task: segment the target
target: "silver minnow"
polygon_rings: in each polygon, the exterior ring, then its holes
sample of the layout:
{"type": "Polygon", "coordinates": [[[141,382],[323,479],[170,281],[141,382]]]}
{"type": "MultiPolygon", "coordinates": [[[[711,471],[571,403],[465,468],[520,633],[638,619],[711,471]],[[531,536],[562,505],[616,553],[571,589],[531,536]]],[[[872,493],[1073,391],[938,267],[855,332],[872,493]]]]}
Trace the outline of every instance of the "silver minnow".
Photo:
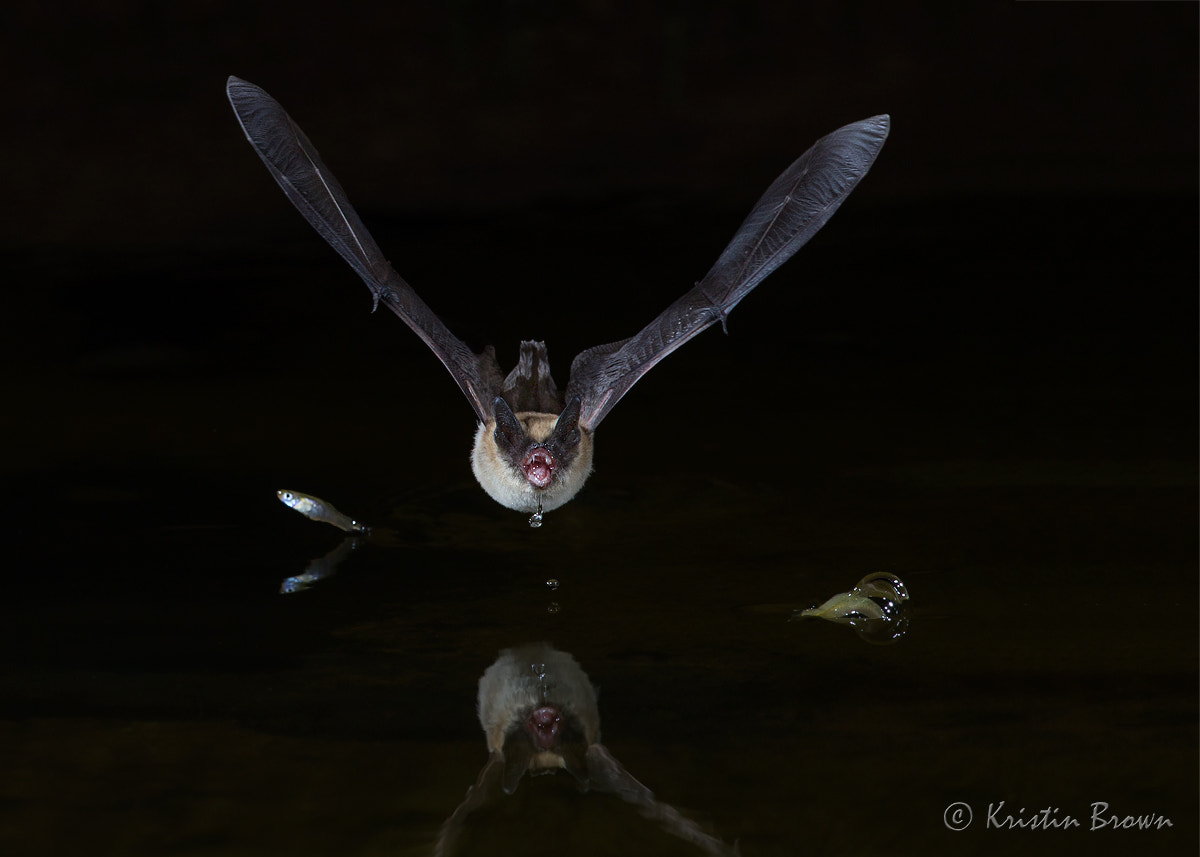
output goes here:
{"type": "Polygon", "coordinates": [[[288,490],[278,490],[276,495],[285,505],[312,520],[328,523],[346,532],[363,533],[369,529],[364,525],[342,513],[326,501],[311,495],[288,490]]]}

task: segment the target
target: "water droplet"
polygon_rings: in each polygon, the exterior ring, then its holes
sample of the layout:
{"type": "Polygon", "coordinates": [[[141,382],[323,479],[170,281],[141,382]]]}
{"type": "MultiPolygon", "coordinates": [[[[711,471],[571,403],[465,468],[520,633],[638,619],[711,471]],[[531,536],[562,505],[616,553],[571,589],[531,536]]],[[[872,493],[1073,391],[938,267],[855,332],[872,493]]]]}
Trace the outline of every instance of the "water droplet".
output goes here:
{"type": "Polygon", "coordinates": [[[559,587],[559,581],[555,578],[551,578],[546,581],[546,585],[553,591],[557,590],[559,587]]]}
{"type": "Polygon", "coordinates": [[[538,680],[540,692],[542,697],[543,703],[548,699],[548,689],[546,681],[546,671],[545,664],[531,664],[531,670],[534,677],[538,680]]]}

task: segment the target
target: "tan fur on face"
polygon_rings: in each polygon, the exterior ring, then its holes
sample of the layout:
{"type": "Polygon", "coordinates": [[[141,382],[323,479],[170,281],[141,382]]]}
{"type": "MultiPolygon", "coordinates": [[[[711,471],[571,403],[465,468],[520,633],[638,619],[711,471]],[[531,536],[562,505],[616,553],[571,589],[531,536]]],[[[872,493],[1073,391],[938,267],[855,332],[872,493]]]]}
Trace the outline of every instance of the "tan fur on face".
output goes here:
{"type": "MultiPolygon", "coordinates": [[[[571,500],[583,486],[591,472],[593,451],[591,433],[581,427],[579,447],[575,458],[568,468],[558,470],[550,486],[545,489],[535,489],[528,481],[522,471],[508,462],[497,448],[494,437],[496,425],[494,418],[478,426],[471,456],[472,470],[478,482],[488,495],[506,508],[528,513],[537,512],[539,499],[543,511],[550,511],[560,507],[571,500]]],[[[522,412],[515,415],[529,436],[536,442],[544,442],[551,436],[559,415],[529,412],[522,412]]]]}

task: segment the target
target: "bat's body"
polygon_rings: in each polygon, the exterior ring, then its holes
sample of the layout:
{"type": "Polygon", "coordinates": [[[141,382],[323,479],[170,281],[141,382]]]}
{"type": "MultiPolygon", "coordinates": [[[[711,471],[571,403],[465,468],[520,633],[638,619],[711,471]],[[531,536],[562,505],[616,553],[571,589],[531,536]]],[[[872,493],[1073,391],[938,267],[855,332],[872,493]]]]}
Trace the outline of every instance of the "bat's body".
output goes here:
{"type": "Polygon", "coordinates": [[[707,275],[634,337],[583,351],[574,359],[565,392],[560,394],[550,374],[544,342],[522,342],[518,366],[505,377],[490,347],[477,355],[452,334],[409,285],[392,269],[307,137],[276,101],[255,85],[230,76],[227,94],[247,137],[290,200],[368,285],[376,302],[390,307],[441,359],[472,406],[479,421],[471,462],[476,479],[493,499],[511,509],[538,514],[562,506],[576,495],[591,472],[593,433],[606,414],[646,371],[689,339],[726,318],[739,301],[816,233],[869,170],[887,137],[890,121],[885,114],[848,125],[819,140],[771,184],[707,275]]]}

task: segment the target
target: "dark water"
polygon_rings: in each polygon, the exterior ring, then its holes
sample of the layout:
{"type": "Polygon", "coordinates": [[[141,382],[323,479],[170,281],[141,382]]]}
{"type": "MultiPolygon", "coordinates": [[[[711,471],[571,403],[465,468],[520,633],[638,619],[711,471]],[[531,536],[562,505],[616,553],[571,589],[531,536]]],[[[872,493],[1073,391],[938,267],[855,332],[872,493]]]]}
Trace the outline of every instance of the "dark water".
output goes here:
{"type": "MultiPolygon", "coordinates": [[[[0,681],[0,854],[424,855],[487,759],[474,709],[476,680],[504,647],[543,639],[574,655],[598,688],[605,745],[655,795],[747,855],[1088,852],[1194,854],[1197,842],[1196,219],[1194,200],[1014,199],[848,209],[733,314],[729,337],[707,332],[640,382],[599,431],[595,473],[584,492],[536,531],[483,496],[469,473],[472,415],[436,361],[395,318],[367,315],[368,293],[302,225],[262,249],[206,256],[29,258],[23,272],[50,285],[6,322],[3,490],[6,541],[0,681]],[[912,594],[909,631],[895,646],[868,646],[847,627],[786,619],[878,570],[901,576],[912,594]],[[371,539],[312,589],[281,596],[279,583],[338,546],[341,534],[286,510],[273,495],[279,487],[314,492],[375,526],[371,539]],[[1120,816],[1169,817],[1169,829],[1090,831],[1093,802],[1120,816]],[[1073,829],[988,829],[989,804],[1006,816],[1081,820],[1073,829]],[[954,833],[943,820],[956,801],[974,808],[974,823],[954,833]]],[[[400,269],[472,346],[494,340],[508,363],[520,337],[546,338],[561,381],[574,350],[630,334],[701,274],[739,220],[737,211],[684,216],[669,201],[621,200],[594,209],[533,210],[505,220],[417,222],[367,217],[400,269]]],[[[511,799],[473,817],[463,838],[469,853],[695,853],[615,798],[576,793],[563,776],[526,781],[511,799]]]]}

